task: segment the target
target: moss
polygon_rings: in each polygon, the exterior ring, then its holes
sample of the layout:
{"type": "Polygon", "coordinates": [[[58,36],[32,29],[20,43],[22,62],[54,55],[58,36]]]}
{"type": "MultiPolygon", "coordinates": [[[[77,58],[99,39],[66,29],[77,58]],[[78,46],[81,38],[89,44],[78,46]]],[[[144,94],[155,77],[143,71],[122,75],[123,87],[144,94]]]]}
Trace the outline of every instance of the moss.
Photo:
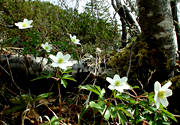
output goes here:
{"type": "Polygon", "coordinates": [[[180,75],[176,75],[178,76],[171,77],[170,79],[166,80],[161,84],[163,84],[167,83],[169,81],[173,82],[172,83],[171,89],[173,90],[180,89],[180,75]]]}
{"type": "MultiPolygon", "coordinates": [[[[150,89],[148,90],[152,90],[153,86],[149,84],[155,83],[153,82],[155,81],[163,81],[166,79],[168,79],[163,73],[167,73],[169,70],[169,63],[168,58],[166,54],[163,49],[157,49],[155,48],[151,49],[145,41],[139,39],[142,39],[139,37],[134,43],[134,48],[133,46],[132,51],[131,68],[129,74],[129,83],[133,85],[139,85],[139,80],[144,86],[144,87],[150,89]],[[164,77],[161,79],[159,78],[164,77]]],[[[122,50],[109,58],[108,65],[110,66],[122,76],[126,76],[126,74],[128,70],[130,58],[130,50],[132,46],[132,43],[130,43],[127,47],[122,49],[122,50]]]]}
{"type": "Polygon", "coordinates": [[[163,82],[162,81],[162,85],[166,84],[169,80],[170,81],[172,82],[172,86],[171,84],[170,89],[171,89],[173,94],[171,95],[173,96],[168,97],[169,104],[168,109],[169,111],[179,115],[180,113],[179,101],[176,99],[179,99],[180,97],[180,75],[176,75],[178,76],[171,77],[170,79],[166,80],[163,82]]]}

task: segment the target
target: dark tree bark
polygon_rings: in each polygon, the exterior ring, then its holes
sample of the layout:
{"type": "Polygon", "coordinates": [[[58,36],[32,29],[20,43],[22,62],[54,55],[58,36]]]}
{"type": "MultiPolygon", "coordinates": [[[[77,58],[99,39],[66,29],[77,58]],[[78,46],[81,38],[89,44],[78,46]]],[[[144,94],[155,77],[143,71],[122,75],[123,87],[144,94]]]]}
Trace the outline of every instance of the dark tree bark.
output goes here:
{"type": "Polygon", "coordinates": [[[121,26],[122,24],[122,42],[123,40],[125,44],[126,43],[127,37],[127,30],[126,26],[127,28],[126,23],[125,16],[125,12],[121,3],[119,0],[116,0],[116,3],[115,0],[111,0],[111,3],[114,9],[118,14],[120,18],[121,24],[122,22],[121,26]]]}
{"type": "Polygon", "coordinates": [[[122,4],[121,0],[111,0],[111,3],[113,7],[118,14],[120,18],[120,20],[122,24],[122,40],[123,44],[122,42],[123,45],[121,46],[125,47],[127,43],[127,36],[128,32],[127,31],[127,27],[129,27],[129,29],[133,29],[131,28],[135,27],[137,34],[140,33],[140,29],[138,29],[138,27],[135,22],[135,21],[130,13],[129,8],[128,10],[127,6],[122,4]]]}
{"type": "Polygon", "coordinates": [[[173,76],[176,58],[176,49],[174,36],[174,32],[173,18],[171,10],[170,3],[166,0],[138,0],[137,2],[139,13],[139,24],[141,28],[142,32],[142,37],[143,41],[147,42],[147,43],[149,47],[149,51],[153,51],[151,52],[154,53],[154,59],[151,60],[155,60],[157,61],[153,64],[157,65],[156,74],[156,80],[160,81],[160,82],[173,76]]]}

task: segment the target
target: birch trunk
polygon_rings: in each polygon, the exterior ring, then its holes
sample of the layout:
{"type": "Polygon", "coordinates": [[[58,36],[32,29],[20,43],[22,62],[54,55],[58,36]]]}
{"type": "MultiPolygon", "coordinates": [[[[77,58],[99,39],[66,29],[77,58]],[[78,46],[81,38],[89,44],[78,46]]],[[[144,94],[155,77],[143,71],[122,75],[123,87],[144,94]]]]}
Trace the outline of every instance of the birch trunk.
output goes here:
{"type": "Polygon", "coordinates": [[[170,4],[167,0],[138,0],[137,2],[139,13],[139,24],[141,28],[143,41],[147,42],[148,45],[150,49],[148,50],[152,51],[152,53],[156,54],[155,59],[156,57],[158,61],[153,64],[157,65],[158,69],[154,69],[156,70],[156,80],[162,81],[168,79],[168,78],[173,76],[176,58],[176,48],[175,44],[176,40],[174,38],[174,30],[173,19],[170,4]]]}

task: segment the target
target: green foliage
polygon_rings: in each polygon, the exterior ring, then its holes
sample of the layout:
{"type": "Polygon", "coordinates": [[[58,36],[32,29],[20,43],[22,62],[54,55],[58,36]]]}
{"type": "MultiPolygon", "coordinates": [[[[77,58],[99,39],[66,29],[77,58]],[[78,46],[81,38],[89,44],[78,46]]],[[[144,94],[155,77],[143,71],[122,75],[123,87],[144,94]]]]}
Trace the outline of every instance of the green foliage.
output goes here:
{"type": "Polygon", "coordinates": [[[29,29],[21,30],[14,26],[14,23],[21,21],[25,18],[33,20],[33,30],[36,32],[41,32],[39,40],[44,41],[56,41],[60,44],[68,43],[69,39],[69,33],[70,33],[79,37],[81,43],[85,44],[90,42],[94,44],[100,45],[104,48],[108,48],[109,45],[113,45],[115,40],[119,40],[119,35],[117,26],[117,22],[109,22],[102,18],[98,18],[94,16],[91,16],[89,12],[85,12],[80,14],[75,10],[70,9],[68,10],[63,10],[58,6],[50,4],[49,2],[31,1],[24,2],[24,0],[20,0],[16,1],[12,0],[1,0],[0,5],[0,11],[1,13],[0,20],[2,20],[0,23],[0,31],[2,35],[0,35],[4,42],[11,41],[12,46],[19,46],[19,43],[23,42],[28,40],[27,36],[23,34],[30,31],[29,29]]]}
{"type": "Polygon", "coordinates": [[[157,109],[153,106],[154,102],[153,98],[154,94],[152,93],[146,93],[141,97],[142,96],[133,97],[129,92],[125,93],[119,93],[115,91],[112,91],[112,95],[109,98],[105,99],[104,95],[105,91],[104,89],[100,89],[100,87],[98,86],[86,85],[84,86],[80,86],[81,89],[85,89],[89,91],[91,91],[98,95],[98,100],[89,102],[88,107],[93,109],[96,115],[98,111],[101,115],[101,119],[105,119],[107,121],[111,121],[109,120],[116,121],[118,117],[118,119],[120,124],[124,125],[128,123],[129,124],[140,124],[147,123],[152,125],[165,124],[169,124],[171,123],[170,119],[174,120],[176,123],[177,121],[173,114],[168,111],[161,106],[160,109],[157,109]]]}
{"type": "Polygon", "coordinates": [[[45,117],[49,120],[45,123],[39,124],[42,125],[59,125],[60,118],[59,120],[59,118],[54,116],[53,116],[50,120],[48,116],[45,117]]]}
{"type": "Polygon", "coordinates": [[[11,99],[10,100],[10,101],[14,106],[6,111],[8,113],[13,113],[18,111],[23,110],[29,105],[34,105],[39,101],[42,99],[44,99],[49,97],[53,94],[51,93],[43,93],[35,97],[31,95],[27,94],[23,94],[19,96],[15,97],[11,99]]]}
{"type": "Polygon", "coordinates": [[[19,42],[20,46],[24,47],[23,48],[23,55],[30,54],[34,55],[36,58],[37,54],[38,56],[40,52],[39,50],[41,41],[40,38],[40,34],[38,32],[30,31],[31,32],[27,32],[27,36],[29,40],[27,41],[22,41],[20,44],[19,42]]]}
{"type": "Polygon", "coordinates": [[[91,85],[86,85],[84,86],[79,86],[80,89],[86,89],[86,90],[94,92],[96,94],[101,98],[103,97],[105,93],[105,89],[103,89],[101,90],[99,86],[93,85],[95,86],[91,85]]]}

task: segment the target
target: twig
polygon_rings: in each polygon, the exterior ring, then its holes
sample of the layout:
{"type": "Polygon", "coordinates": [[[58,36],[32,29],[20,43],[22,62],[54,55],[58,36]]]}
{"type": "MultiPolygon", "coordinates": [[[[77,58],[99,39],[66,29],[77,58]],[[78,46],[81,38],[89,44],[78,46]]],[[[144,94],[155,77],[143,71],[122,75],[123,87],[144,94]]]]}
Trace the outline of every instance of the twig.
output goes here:
{"type": "Polygon", "coordinates": [[[136,96],[135,96],[127,92],[123,92],[126,94],[134,98],[138,97],[136,96]]]}
{"type": "Polygon", "coordinates": [[[172,115],[175,117],[180,118],[180,115],[172,115]]]}
{"type": "Polygon", "coordinates": [[[155,70],[153,71],[152,71],[147,81],[146,85],[148,85],[150,80],[152,79],[152,75],[157,71],[155,70]]]}
{"type": "Polygon", "coordinates": [[[7,70],[0,65],[1,70],[2,68],[10,77],[10,75],[7,70]]]}
{"type": "Polygon", "coordinates": [[[138,83],[141,85],[142,91],[144,87],[143,86],[143,85],[139,79],[137,79],[138,83]]]}
{"type": "Polygon", "coordinates": [[[91,73],[91,71],[83,81],[82,83],[81,81],[81,85],[85,83],[86,80],[90,77],[91,73]]]}
{"type": "Polygon", "coordinates": [[[31,110],[28,108],[26,108],[25,112],[24,110],[21,116],[22,121],[21,119],[21,125],[24,125],[24,122],[26,118],[27,113],[31,110]]]}
{"type": "MultiPolygon", "coordinates": [[[[89,102],[92,91],[90,91],[90,92],[87,99],[85,103],[87,105],[89,102]]],[[[94,86],[96,82],[96,80],[95,78],[93,85],[94,86]]]]}
{"type": "Polygon", "coordinates": [[[12,72],[10,66],[8,58],[6,57],[7,62],[10,74],[10,76],[14,85],[20,90],[21,90],[19,86],[18,86],[14,80],[12,72]]]}
{"type": "Polygon", "coordinates": [[[135,94],[136,98],[138,96],[136,92],[132,89],[130,90],[135,94]]]}
{"type": "Polygon", "coordinates": [[[16,96],[19,94],[17,94],[8,88],[6,87],[5,89],[9,90],[7,91],[9,92],[16,96]]]}
{"type": "MultiPolygon", "coordinates": [[[[98,59],[97,54],[96,52],[96,61],[95,72],[95,76],[97,76],[98,76],[97,70],[98,68],[98,61],[97,63],[98,59]]],[[[88,96],[88,98],[85,103],[87,105],[89,102],[92,91],[91,90],[88,96]]],[[[95,78],[95,79],[93,83],[93,87],[95,85],[96,81],[96,77],[95,78]]],[[[99,57],[99,59],[100,59],[100,58],[99,57]]]]}
{"type": "Polygon", "coordinates": [[[130,54],[129,63],[128,69],[126,75],[127,79],[128,78],[131,67],[132,59],[132,51],[134,46],[134,42],[133,41],[132,46],[130,50],[130,54]]]}

